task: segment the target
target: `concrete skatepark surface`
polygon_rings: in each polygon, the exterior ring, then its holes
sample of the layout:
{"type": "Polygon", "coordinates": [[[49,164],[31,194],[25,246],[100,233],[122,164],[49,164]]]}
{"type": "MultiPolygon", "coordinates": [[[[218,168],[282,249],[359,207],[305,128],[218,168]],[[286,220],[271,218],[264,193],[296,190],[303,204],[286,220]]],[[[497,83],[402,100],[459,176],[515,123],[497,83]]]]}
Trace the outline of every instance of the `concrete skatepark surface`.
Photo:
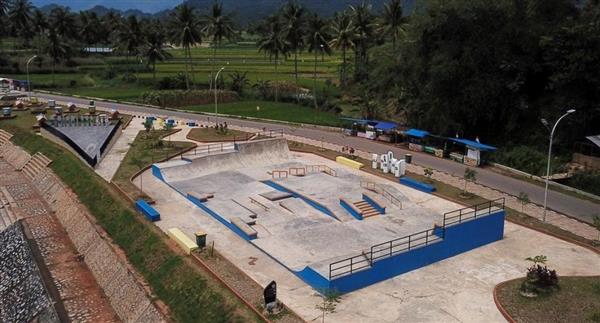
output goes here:
{"type": "Polygon", "coordinates": [[[329,215],[296,197],[290,197],[276,201],[267,200],[260,194],[273,192],[274,188],[263,182],[273,180],[272,171],[277,170],[287,170],[291,167],[307,167],[312,164],[298,155],[290,156],[285,139],[273,139],[239,144],[239,151],[206,156],[187,163],[173,161],[158,165],[166,182],[183,195],[192,192],[202,195],[211,194],[215,196],[203,204],[229,222],[239,217],[257,231],[259,237],[251,242],[279,261],[291,270],[300,271],[309,266],[325,277],[329,277],[329,263],[358,254],[369,249],[372,245],[433,228],[434,223],[441,224],[443,213],[462,208],[459,205],[436,198],[437,203],[420,204],[432,196],[404,187],[390,189],[402,203],[402,208],[389,203],[385,214],[369,217],[362,221],[355,218],[339,204],[340,197],[353,202],[361,201],[364,190],[360,185],[363,178],[352,172],[335,165],[336,177],[319,171],[308,173],[304,176],[291,176],[273,181],[277,184],[283,186],[327,208],[333,215],[329,215]]]}
{"type": "MultiPolygon", "coordinates": [[[[492,291],[494,286],[502,281],[523,276],[528,265],[524,258],[540,254],[548,256],[550,266],[558,271],[559,275],[600,275],[600,256],[586,249],[517,225],[507,223],[503,240],[433,264],[342,296],[335,313],[327,315],[327,321],[332,322],[506,322],[493,302],[492,291]]],[[[179,193],[147,171],[143,173],[144,191],[156,201],[155,207],[161,214],[162,220],[154,223],[166,232],[169,228],[178,227],[191,238],[198,228],[208,233],[208,244],[214,243],[217,250],[263,287],[273,280],[278,282],[278,298],[309,322],[320,318],[320,312],[314,308],[323,301],[314,290],[283,266],[201,210],[179,193]]],[[[434,208],[449,202],[412,190],[407,190],[404,195],[421,205],[434,208]]],[[[309,163],[340,167],[332,161],[310,154],[291,153],[292,158],[298,156],[309,163]]],[[[373,182],[385,183],[400,190],[402,186],[359,171],[346,169],[373,182]]]]}

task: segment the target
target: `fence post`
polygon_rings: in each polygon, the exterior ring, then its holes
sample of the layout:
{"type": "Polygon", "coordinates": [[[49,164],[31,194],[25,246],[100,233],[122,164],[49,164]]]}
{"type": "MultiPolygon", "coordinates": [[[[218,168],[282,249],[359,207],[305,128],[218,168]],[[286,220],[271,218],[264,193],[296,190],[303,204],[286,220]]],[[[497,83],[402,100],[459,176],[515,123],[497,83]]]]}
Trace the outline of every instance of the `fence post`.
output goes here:
{"type": "Polygon", "coordinates": [[[351,258],[350,259],[351,263],[350,264],[350,274],[352,274],[353,270],[353,261],[354,257],[353,257],[351,258]]]}
{"type": "Polygon", "coordinates": [[[412,249],[411,248],[411,236],[413,235],[409,235],[408,238],[408,250],[412,249]]]}
{"type": "Polygon", "coordinates": [[[393,249],[392,245],[392,241],[390,239],[389,243],[390,247],[389,245],[389,256],[393,255],[392,254],[392,247],[393,249]]]}
{"type": "Polygon", "coordinates": [[[425,245],[429,244],[428,243],[428,232],[430,231],[426,231],[426,244],[425,245]]]}

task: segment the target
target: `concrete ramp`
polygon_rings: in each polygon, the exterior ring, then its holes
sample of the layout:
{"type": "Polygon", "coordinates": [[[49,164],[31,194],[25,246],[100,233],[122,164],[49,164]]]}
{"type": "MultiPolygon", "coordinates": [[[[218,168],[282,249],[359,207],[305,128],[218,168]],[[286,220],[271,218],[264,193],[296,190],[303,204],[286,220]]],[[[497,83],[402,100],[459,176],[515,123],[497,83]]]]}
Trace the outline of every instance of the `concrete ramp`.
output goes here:
{"type": "Polygon", "coordinates": [[[280,163],[288,161],[289,157],[289,151],[286,139],[282,138],[274,138],[241,143],[237,143],[235,151],[203,156],[192,160],[190,163],[176,167],[163,168],[158,165],[165,181],[170,182],[179,181],[218,172],[256,166],[280,163]]]}

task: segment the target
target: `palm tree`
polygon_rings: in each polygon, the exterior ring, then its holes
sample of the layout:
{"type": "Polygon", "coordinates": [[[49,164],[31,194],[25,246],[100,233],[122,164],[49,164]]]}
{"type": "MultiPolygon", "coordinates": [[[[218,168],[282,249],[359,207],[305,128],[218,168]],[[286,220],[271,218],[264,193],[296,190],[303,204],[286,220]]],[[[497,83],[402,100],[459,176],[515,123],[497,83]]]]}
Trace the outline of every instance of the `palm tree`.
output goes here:
{"type": "Polygon", "coordinates": [[[96,16],[96,21],[93,21],[91,14],[85,11],[81,11],[79,15],[79,30],[78,35],[80,40],[86,44],[91,45],[96,42],[97,35],[96,31],[99,25],[96,16]]]}
{"type": "Polygon", "coordinates": [[[378,22],[378,28],[380,33],[384,36],[390,37],[392,40],[392,47],[395,52],[397,41],[404,32],[404,25],[403,12],[401,2],[401,0],[389,0],[384,6],[383,12],[378,22]]]}
{"type": "Polygon", "coordinates": [[[152,64],[153,76],[153,81],[156,82],[156,62],[159,61],[161,62],[172,57],[171,53],[170,53],[164,49],[165,41],[164,33],[158,28],[151,31],[146,37],[146,45],[144,51],[144,55],[146,59],[148,65],[152,64]]]}
{"type": "Polygon", "coordinates": [[[356,33],[356,37],[354,41],[355,45],[355,79],[367,78],[368,74],[366,70],[368,62],[368,57],[367,52],[373,41],[373,37],[374,31],[372,22],[374,17],[371,10],[371,6],[363,2],[361,5],[355,6],[350,6],[350,10],[352,15],[352,19],[354,23],[356,33]]]}
{"type": "MultiPolygon", "coordinates": [[[[280,56],[286,57],[288,52],[288,44],[285,38],[285,33],[282,25],[279,19],[268,18],[268,32],[258,41],[259,51],[267,53],[269,56],[269,60],[275,61],[275,70],[276,78],[278,78],[278,65],[280,56]]],[[[275,88],[275,101],[278,102],[278,86],[276,83],[275,88]]]]}
{"type": "Polygon", "coordinates": [[[76,34],[76,21],[74,15],[70,12],[68,8],[58,7],[51,10],[49,22],[57,35],[71,39],[75,38],[76,34]]]}
{"type": "Polygon", "coordinates": [[[32,36],[31,27],[31,13],[33,8],[31,4],[28,0],[15,0],[10,8],[8,12],[8,19],[11,23],[12,31],[13,36],[20,37],[25,40],[26,44],[30,40],[32,36]]]}
{"type": "Polygon", "coordinates": [[[115,11],[111,10],[102,17],[101,22],[106,33],[102,39],[110,43],[114,41],[117,36],[118,28],[123,24],[121,16],[117,13],[115,11]]]}
{"type": "Polygon", "coordinates": [[[245,86],[249,84],[249,79],[248,81],[247,74],[249,72],[244,72],[242,73],[238,71],[229,74],[229,76],[232,82],[231,86],[231,90],[238,92],[241,95],[243,92],[245,86]]]}
{"type": "Polygon", "coordinates": [[[301,5],[296,2],[289,2],[283,9],[281,16],[283,21],[286,35],[285,38],[289,45],[289,49],[294,55],[294,70],[296,86],[298,86],[298,52],[304,48],[304,38],[306,35],[306,11],[301,5]]]}
{"type": "Polygon", "coordinates": [[[357,36],[352,18],[346,11],[335,15],[331,26],[333,39],[329,42],[331,47],[342,51],[342,61],[341,82],[342,86],[346,86],[347,74],[347,61],[346,57],[348,49],[353,49],[355,45],[354,40],[357,36]]]}
{"type": "Polygon", "coordinates": [[[70,49],[67,44],[63,42],[60,35],[58,34],[53,26],[49,28],[46,47],[46,51],[48,55],[52,58],[52,78],[53,86],[55,83],[55,68],[56,64],[61,62],[64,59],[69,57],[70,49]]]}
{"type": "Polygon", "coordinates": [[[327,26],[326,22],[315,14],[309,19],[307,29],[306,43],[308,44],[308,51],[314,53],[314,64],[313,87],[313,94],[315,109],[318,109],[316,85],[317,70],[318,54],[324,54],[331,55],[331,49],[328,42],[330,41],[330,36],[327,31],[327,26]]]}
{"type": "Polygon", "coordinates": [[[32,24],[37,33],[38,37],[37,44],[38,42],[38,54],[40,54],[42,50],[42,37],[49,25],[47,19],[45,15],[41,10],[37,9],[33,12],[32,23],[32,24]]]}
{"type": "MultiPolygon", "coordinates": [[[[7,19],[7,13],[9,8],[10,0],[0,0],[0,21],[6,21],[7,19]]],[[[4,36],[5,36],[7,31],[5,28],[5,24],[0,23],[0,54],[3,50],[3,45],[2,41],[4,36]]]]}
{"type": "Polygon", "coordinates": [[[143,43],[142,34],[140,26],[138,21],[136,17],[132,15],[127,17],[125,23],[121,27],[121,29],[118,35],[119,42],[126,53],[126,60],[129,61],[129,57],[137,55],[139,52],[139,46],[143,43]]]}
{"type": "Polygon", "coordinates": [[[186,58],[185,70],[186,82],[186,86],[189,91],[190,88],[188,66],[192,69],[192,75],[193,73],[193,68],[191,64],[192,57],[190,48],[196,44],[202,42],[201,33],[199,29],[199,21],[193,9],[186,4],[184,4],[177,7],[171,15],[168,28],[169,32],[169,37],[174,44],[178,46],[182,46],[184,49],[184,54],[186,58]]]}
{"type": "Polygon", "coordinates": [[[211,77],[211,86],[212,84],[212,75],[215,69],[214,65],[216,62],[216,57],[217,49],[221,44],[223,38],[230,40],[236,35],[236,31],[234,29],[232,16],[229,14],[224,14],[223,11],[222,3],[214,2],[211,8],[210,14],[202,16],[202,23],[204,26],[201,30],[203,33],[211,38],[213,49],[213,53],[211,77]]]}

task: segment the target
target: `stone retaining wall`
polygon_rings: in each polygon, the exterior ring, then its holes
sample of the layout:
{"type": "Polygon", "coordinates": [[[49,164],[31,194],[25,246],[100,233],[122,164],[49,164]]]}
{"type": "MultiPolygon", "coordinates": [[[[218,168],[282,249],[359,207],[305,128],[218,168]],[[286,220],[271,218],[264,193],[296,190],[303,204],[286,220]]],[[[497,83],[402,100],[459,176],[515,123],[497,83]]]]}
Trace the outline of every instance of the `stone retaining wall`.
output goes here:
{"type": "MultiPolygon", "coordinates": [[[[166,322],[165,318],[151,300],[150,291],[140,277],[135,274],[134,270],[117,248],[113,244],[102,228],[96,225],[94,219],[87,209],[79,201],[77,197],[50,169],[46,168],[35,176],[32,182],[47,202],[61,223],[79,253],[83,255],[86,263],[109,300],[111,305],[119,317],[125,322],[166,322]]],[[[16,162],[28,159],[30,154],[15,146],[11,151],[10,162],[16,162]]]]}

